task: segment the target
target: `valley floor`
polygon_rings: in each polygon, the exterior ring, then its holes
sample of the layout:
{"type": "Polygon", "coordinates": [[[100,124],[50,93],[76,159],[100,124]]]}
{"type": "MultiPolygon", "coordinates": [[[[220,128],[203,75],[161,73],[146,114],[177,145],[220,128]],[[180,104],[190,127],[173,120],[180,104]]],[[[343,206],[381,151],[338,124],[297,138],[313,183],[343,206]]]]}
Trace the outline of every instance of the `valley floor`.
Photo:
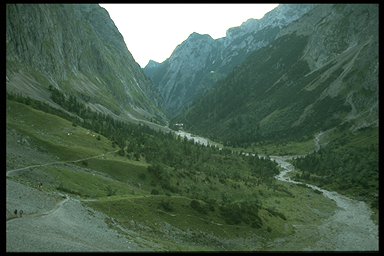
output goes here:
{"type": "MultiPolygon", "coordinates": [[[[18,114],[30,115],[31,119],[21,118],[7,119],[7,150],[6,247],[8,252],[131,251],[312,251],[378,250],[377,225],[372,224],[368,207],[363,203],[350,200],[335,193],[287,182],[281,179],[270,185],[264,184],[250,185],[243,181],[235,183],[228,178],[225,185],[213,181],[209,187],[230,190],[236,184],[234,191],[240,188],[247,193],[251,200],[254,195],[260,199],[262,205],[258,209],[258,216],[262,221],[262,227],[252,227],[248,224],[228,224],[219,213],[220,208],[216,205],[215,210],[202,213],[191,207],[192,197],[175,193],[151,194],[154,187],[148,177],[147,163],[128,159],[115,153],[106,154],[113,151],[112,142],[103,137],[99,141],[86,129],[79,127],[74,128],[71,123],[62,119],[54,120],[58,127],[44,125],[54,117],[23,107],[23,111],[14,112],[12,117],[18,114]],[[147,178],[145,182],[139,178],[145,174],[147,178]],[[170,205],[173,210],[167,209],[166,201],[170,205]],[[82,159],[89,159],[86,161],[72,163],[82,159]],[[46,165],[53,162],[61,162],[54,165],[46,165]],[[36,168],[23,168],[32,165],[36,168]],[[20,217],[20,209],[24,213],[20,217]],[[327,197],[322,196],[329,193],[327,197]]],[[[277,162],[282,168],[282,173],[293,170],[293,166],[284,160],[277,162]]],[[[15,109],[23,106],[14,104],[15,109]]]]}
{"type": "MultiPolygon", "coordinates": [[[[147,239],[139,239],[146,236],[143,233],[125,228],[120,225],[112,218],[103,213],[84,205],[81,201],[97,201],[96,199],[82,200],[78,198],[60,193],[43,191],[16,181],[8,177],[7,182],[7,251],[56,251],[140,251],[167,250],[162,245],[147,239]],[[23,217],[14,216],[13,209],[23,210],[23,217]],[[115,227],[111,230],[111,224],[115,227]]],[[[319,218],[326,217],[320,223],[314,219],[312,225],[307,222],[293,224],[294,232],[287,236],[265,241],[254,248],[254,250],[269,251],[351,251],[378,250],[377,228],[369,218],[370,211],[364,203],[351,200],[341,196],[336,193],[323,190],[333,200],[337,203],[338,207],[335,213],[330,216],[325,213],[315,209],[318,213],[319,218]]],[[[238,240],[249,248],[252,241],[238,240]]]]}
{"type": "Polygon", "coordinates": [[[334,214],[317,226],[305,225],[301,225],[295,226],[296,231],[293,235],[282,239],[278,239],[275,243],[271,245],[276,250],[283,250],[283,248],[290,250],[297,250],[297,245],[302,245],[300,250],[307,251],[374,251],[378,250],[378,227],[371,219],[372,212],[366,203],[350,199],[335,192],[331,192],[320,188],[316,186],[291,180],[288,175],[290,171],[294,171],[294,167],[286,160],[290,157],[270,157],[282,167],[282,172],[277,177],[277,179],[295,184],[306,185],[312,189],[321,193],[327,198],[336,202],[338,208],[334,214]]]}

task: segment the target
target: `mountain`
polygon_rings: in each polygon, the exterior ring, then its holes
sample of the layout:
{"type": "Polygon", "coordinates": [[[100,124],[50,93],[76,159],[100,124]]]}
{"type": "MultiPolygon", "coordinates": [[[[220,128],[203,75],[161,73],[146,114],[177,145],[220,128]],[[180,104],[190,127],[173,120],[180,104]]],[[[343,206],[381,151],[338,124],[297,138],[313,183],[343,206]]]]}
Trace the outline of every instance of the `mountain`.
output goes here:
{"type": "Polygon", "coordinates": [[[217,42],[208,35],[201,35],[197,33],[193,33],[181,44],[175,49],[170,58],[163,62],[154,66],[152,61],[145,67],[144,71],[157,87],[161,94],[164,100],[164,108],[170,116],[177,112],[186,104],[196,97],[199,91],[213,83],[215,80],[215,75],[206,69],[216,58],[218,46],[217,42]]]}
{"type": "Polygon", "coordinates": [[[230,144],[241,145],[249,145],[253,143],[272,140],[300,139],[313,135],[314,132],[331,128],[341,124],[353,130],[370,126],[377,127],[378,123],[378,6],[370,4],[348,5],[318,5],[301,18],[280,31],[273,42],[253,53],[225,79],[221,81],[203,97],[184,115],[177,120],[182,119],[187,129],[202,135],[207,135],[230,144]]]}
{"type": "Polygon", "coordinates": [[[56,107],[61,108],[50,99],[49,88],[55,88],[68,96],[72,95],[83,100],[89,108],[127,120],[156,120],[161,123],[165,120],[164,115],[159,108],[160,98],[150,81],[144,74],[128,50],[121,35],[106,10],[95,4],[9,4],[6,8],[6,49],[7,69],[6,80],[8,93],[21,94],[28,97],[46,102],[56,107]]]}
{"type": "Polygon", "coordinates": [[[193,33],[182,43],[177,47],[169,58],[163,62],[155,65],[151,62],[144,68],[144,72],[153,82],[160,92],[164,99],[164,108],[169,116],[173,117],[185,110],[193,101],[201,96],[205,91],[213,86],[218,80],[222,79],[232,71],[234,67],[241,64],[249,54],[255,50],[267,45],[274,39],[281,28],[299,18],[312,8],[313,4],[301,5],[291,4],[293,5],[281,5],[265,15],[261,20],[250,19],[243,23],[241,26],[229,29],[226,34],[226,37],[214,40],[208,35],[201,35],[197,33],[193,33]]]}

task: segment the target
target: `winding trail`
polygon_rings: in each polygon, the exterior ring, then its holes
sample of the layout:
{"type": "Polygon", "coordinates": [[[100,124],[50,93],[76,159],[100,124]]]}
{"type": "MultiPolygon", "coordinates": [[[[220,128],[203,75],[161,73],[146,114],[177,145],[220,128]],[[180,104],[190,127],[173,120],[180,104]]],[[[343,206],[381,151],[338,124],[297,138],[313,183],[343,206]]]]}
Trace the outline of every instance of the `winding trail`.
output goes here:
{"type": "Polygon", "coordinates": [[[58,164],[63,164],[74,163],[90,159],[101,157],[119,151],[118,150],[75,160],[65,161],[59,161],[42,164],[32,165],[7,171],[7,211],[6,232],[6,250],[10,252],[63,252],[76,251],[81,252],[85,251],[89,252],[96,251],[133,251],[152,250],[135,243],[136,233],[125,231],[123,235],[110,227],[106,224],[105,220],[108,216],[82,205],[81,201],[77,199],[61,193],[47,193],[39,190],[8,179],[10,177],[32,168],[58,164]],[[23,209],[24,213],[22,217],[14,215],[10,209],[23,209]]]}
{"type": "MultiPolygon", "coordinates": [[[[67,198],[57,204],[55,208],[47,212],[19,218],[6,222],[7,230],[6,243],[7,251],[18,252],[67,252],[76,251],[81,252],[85,251],[89,252],[98,251],[139,251],[144,249],[139,246],[131,239],[110,228],[104,221],[108,217],[101,213],[93,211],[87,207],[83,206],[79,201],[73,198],[67,198]]],[[[134,238],[136,234],[129,236],[134,238]]]]}
{"type": "MultiPolygon", "coordinates": [[[[313,185],[295,181],[288,176],[288,173],[294,170],[294,166],[287,161],[296,156],[270,156],[270,159],[276,162],[282,168],[282,172],[274,177],[278,180],[295,184],[304,184],[311,189],[320,191],[326,197],[336,202],[338,208],[333,216],[332,216],[319,226],[313,228],[312,233],[320,239],[315,243],[303,249],[305,250],[328,251],[377,251],[379,242],[378,237],[378,226],[374,224],[370,217],[372,213],[366,203],[348,198],[336,192],[331,192],[313,185]]],[[[316,136],[318,142],[319,136],[316,136]]]]}
{"type": "Polygon", "coordinates": [[[17,175],[18,173],[19,172],[37,167],[41,167],[45,166],[61,164],[72,163],[80,162],[86,160],[102,157],[109,154],[118,152],[120,150],[114,150],[116,151],[112,151],[108,152],[98,155],[80,159],[76,160],[63,161],[59,161],[42,164],[32,165],[24,167],[11,170],[7,171],[6,176],[9,177],[17,175]]]}
{"type": "Polygon", "coordinates": [[[62,197],[66,197],[65,198],[57,203],[54,208],[51,209],[45,212],[36,213],[30,214],[23,214],[22,217],[18,218],[12,218],[7,220],[7,223],[23,219],[37,218],[48,215],[53,214],[63,206],[70,198],[66,195],[60,194],[62,197]]]}

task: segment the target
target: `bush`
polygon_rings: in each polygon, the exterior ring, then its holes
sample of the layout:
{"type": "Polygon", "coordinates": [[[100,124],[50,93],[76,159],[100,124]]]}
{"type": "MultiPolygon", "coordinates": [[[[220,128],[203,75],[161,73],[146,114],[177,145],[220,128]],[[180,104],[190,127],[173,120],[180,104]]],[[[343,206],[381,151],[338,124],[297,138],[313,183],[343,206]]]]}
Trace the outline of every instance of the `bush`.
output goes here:
{"type": "Polygon", "coordinates": [[[159,164],[152,164],[154,165],[150,165],[147,167],[147,171],[155,176],[160,176],[163,171],[162,165],[161,167],[159,164]]]}
{"type": "Polygon", "coordinates": [[[216,200],[212,198],[207,200],[208,208],[209,210],[213,212],[214,211],[215,211],[216,200]]]}
{"type": "Polygon", "coordinates": [[[107,194],[107,196],[110,196],[115,195],[117,190],[112,188],[110,185],[108,185],[105,187],[107,194]]]}
{"type": "Polygon", "coordinates": [[[139,179],[144,180],[146,179],[146,175],[143,173],[141,173],[138,175],[139,179]]]}
{"type": "Polygon", "coordinates": [[[269,207],[270,208],[266,208],[266,210],[274,216],[279,217],[284,220],[287,220],[284,214],[279,212],[278,211],[274,209],[269,207]]]}
{"type": "Polygon", "coordinates": [[[237,225],[243,222],[244,223],[250,225],[255,228],[260,228],[262,225],[262,221],[258,214],[258,210],[260,209],[260,205],[259,201],[255,200],[256,201],[245,201],[233,203],[223,205],[218,209],[220,209],[220,213],[224,219],[227,224],[233,224],[237,225]]]}
{"type": "Polygon", "coordinates": [[[174,211],[174,208],[172,206],[169,201],[166,201],[162,200],[159,204],[159,208],[163,208],[162,209],[168,212],[170,212],[174,211]]]}
{"type": "Polygon", "coordinates": [[[57,187],[57,190],[59,190],[70,194],[81,195],[80,192],[76,191],[66,187],[61,181],[60,183],[57,187]]]}
{"type": "Polygon", "coordinates": [[[120,156],[124,156],[125,154],[125,153],[124,149],[121,148],[118,152],[118,153],[120,156]]]}
{"type": "Polygon", "coordinates": [[[190,204],[191,208],[195,210],[200,213],[205,214],[207,214],[208,211],[207,207],[203,206],[200,202],[194,199],[190,202],[190,204]]]}
{"type": "Polygon", "coordinates": [[[159,191],[156,189],[152,189],[151,192],[152,195],[159,195],[159,191]]]}

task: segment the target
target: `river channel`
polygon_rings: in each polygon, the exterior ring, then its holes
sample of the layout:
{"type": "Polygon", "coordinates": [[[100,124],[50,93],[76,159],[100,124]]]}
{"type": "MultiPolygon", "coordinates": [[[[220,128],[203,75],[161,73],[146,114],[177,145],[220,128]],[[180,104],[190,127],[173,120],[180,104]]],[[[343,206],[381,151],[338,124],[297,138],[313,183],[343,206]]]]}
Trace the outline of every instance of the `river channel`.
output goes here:
{"type": "Polygon", "coordinates": [[[305,184],[311,189],[320,191],[326,197],[334,201],[338,207],[334,214],[320,225],[311,230],[313,237],[318,237],[318,241],[303,248],[303,250],[312,251],[377,251],[379,242],[378,237],[378,226],[370,219],[372,212],[366,203],[348,198],[336,192],[325,190],[313,185],[295,181],[290,178],[288,173],[294,170],[294,166],[287,161],[295,156],[270,156],[270,159],[276,162],[283,170],[274,177],[278,180],[295,184],[305,184]]]}
{"type": "MultiPolygon", "coordinates": [[[[326,197],[335,202],[338,208],[332,216],[327,219],[321,224],[317,226],[313,226],[304,233],[295,235],[284,239],[280,239],[278,246],[274,246],[273,250],[279,250],[279,244],[282,251],[285,248],[299,248],[289,246],[293,243],[302,244],[299,250],[308,251],[379,251],[378,226],[371,219],[372,212],[365,202],[353,200],[336,192],[328,191],[313,185],[292,180],[288,174],[294,170],[294,166],[288,161],[298,156],[270,156],[270,159],[278,164],[282,170],[275,178],[278,180],[295,184],[304,184],[310,188],[321,192],[326,197]],[[309,243],[304,243],[306,239],[309,243]],[[312,239],[308,239],[310,235],[312,239]]],[[[205,145],[220,145],[217,143],[213,142],[208,139],[182,131],[178,131],[176,134],[187,138],[193,140],[197,143],[205,145]]],[[[319,139],[323,132],[315,136],[316,151],[320,148],[319,139]]]]}

